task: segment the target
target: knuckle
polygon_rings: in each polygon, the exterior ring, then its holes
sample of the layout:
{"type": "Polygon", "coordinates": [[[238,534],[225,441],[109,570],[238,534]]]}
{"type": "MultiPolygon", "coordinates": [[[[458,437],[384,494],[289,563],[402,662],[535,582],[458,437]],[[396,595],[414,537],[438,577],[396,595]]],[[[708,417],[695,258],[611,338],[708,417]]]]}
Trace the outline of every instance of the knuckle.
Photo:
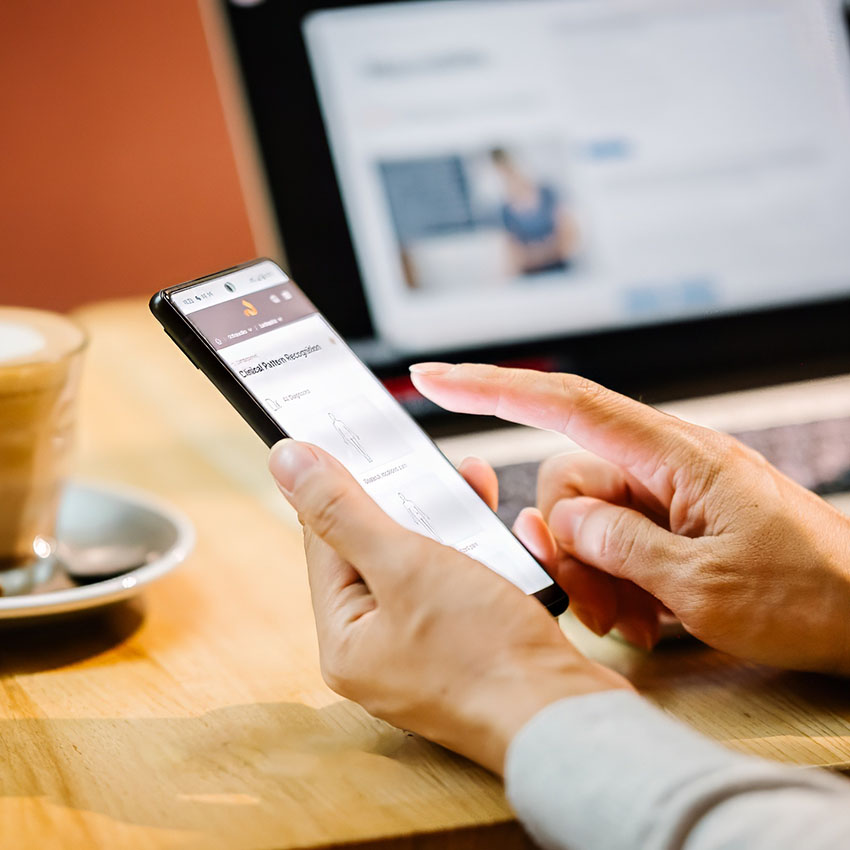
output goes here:
{"type": "Polygon", "coordinates": [[[599,384],[585,377],[573,374],[564,374],[562,377],[566,380],[571,390],[571,394],[593,399],[605,394],[607,394],[607,390],[599,384]]]}
{"type": "Polygon", "coordinates": [[[701,490],[705,494],[713,487],[724,470],[728,469],[734,450],[734,440],[722,433],[687,423],[679,436],[676,469],[691,479],[701,482],[701,490]]]}
{"type": "Polygon", "coordinates": [[[755,466],[762,469],[772,466],[765,456],[755,449],[728,435],[727,439],[729,444],[729,459],[734,462],[740,462],[755,466]]]}
{"type": "Polygon", "coordinates": [[[593,393],[593,382],[581,376],[571,373],[553,373],[553,379],[555,382],[555,387],[563,396],[571,401],[575,401],[579,398],[593,393]]]}
{"type": "Polygon", "coordinates": [[[577,401],[577,396],[584,392],[582,388],[587,380],[575,375],[566,373],[553,373],[554,389],[556,394],[562,397],[566,404],[559,406],[559,420],[556,429],[564,433],[569,433],[573,411],[577,401]]]}
{"type": "Polygon", "coordinates": [[[632,558],[636,544],[636,536],[628,529],[627,516],[624,512],[618,512],[611,521],[605,523],[599,539],[598,552],[601,563],[616,561],[627,569],[632,558]]]}
{"type": "Polygon", "coordinates": [[[689,613],[692,618],[700,618],[721,608],[727,615],[731,614],[737,600],[746,597],[746,588],[741,586],[740,578],[734,570],[730,570],[728,562],[716,554],[704,553],[684,565],[683,574],[687,579],[683,584],[685,589],[683,593],[683,606],[689,613]]]}
{"type": "Polygon", "coordinates": [[[573,451],[552,456],[544,460],[538,469],[537,486],[537,505],[546,515],[559,499],[580,495],[587,492],[586,473],[590,457],[588,453],[581,451],[573,451]]]}
{"type": "Polygon", "coordinates": [[[347,499],[347,494],[344,488],[336,487],[323,495],[314,506],[307,510],[302,512],[301,519],[304,524],[310,527],[315,534],[322,538],[331,537],[337,527],[347,499]]]}
{"type": "Polygon", "coordinates": [[[576,465],[578,452],[574,453],[563,453],[546,458],[540,465],[538,472],[538,483],[542,486],[547,487],[555,485],[559,486],[572,483],[576,477],[576,465]]]}
{"type": "Polygon", "coordinates": [[[694,453],[709,463],[724,463],[733,447],[734,440],[724,433],[689,423],[685,432],[686,438],[694,453]]]}
{"type": "Polygon", "coordinates": [[[562,377],[563,391],[576,406],[590,407],[602,400],[609,400],[615,395],[605,387],[585,377],[565,373],[562,377]]]}
{"type": "Polygon", "coordinates": [[[612,392],[603,386],[585,377],[570,373],[552,373],[555,393],[563,398],[565,402],[561,407],[561,414],[558,429],[564,432],[568,431],[574,410],[589,410],[598,407],[616,397],[612,392]]]}
{"type": "Polygon", "coordinates": [[[497,387],[496,401],[494,415],[501,418],[509,418],[509,413],[506,409],[507,400],[511,397],[519,386],[520,389],[526,375],[522,370],[511,368],[503,368],[495,366],[487,367],[493,370],[490,379],[497,387]]]}
{"type": "Polygon", "coordinates": [[[512,376],[513,370],[488,363],[482,364],[464,363],[460,366],[467,371],[478,371],[485,380],[494,381],[503,381],[510,380],[512,376]]]}

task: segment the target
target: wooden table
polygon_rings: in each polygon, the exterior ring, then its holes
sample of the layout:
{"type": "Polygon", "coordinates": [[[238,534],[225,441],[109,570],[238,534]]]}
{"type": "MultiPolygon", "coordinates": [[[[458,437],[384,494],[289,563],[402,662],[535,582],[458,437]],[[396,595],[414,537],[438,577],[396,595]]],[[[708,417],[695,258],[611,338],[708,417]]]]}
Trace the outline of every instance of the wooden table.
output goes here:
{"type": "MultiPolygon", "coordinates": [[[[356,847],[419,848],[517,848],[530,846],[506,804],[499,781],[463,759],[376,720],[328,690],[321,680],[298,525],[266,474],[264,447],[195,369],[179,355],[138,301],[93,306],[81,314],[92,335],[81,404],[79,474],[143,487],[176,504],[191,517],[198,531],[198,547],[184,567],[146,592],[140,601],[115,607],[95,617],[44,628],[0,632],[0,846],[11,848],[313,848],[343,843],[356,847]]],[[[850,689],[846,682],[782,673],[736,661],[695,644],[684,643],[648,656],[610,639],[597,639],[565,617],[565,627],[584,649],[628,674],[653,701],[734,748],[790,762],[846,769],[850,764],[850,689]]]]}

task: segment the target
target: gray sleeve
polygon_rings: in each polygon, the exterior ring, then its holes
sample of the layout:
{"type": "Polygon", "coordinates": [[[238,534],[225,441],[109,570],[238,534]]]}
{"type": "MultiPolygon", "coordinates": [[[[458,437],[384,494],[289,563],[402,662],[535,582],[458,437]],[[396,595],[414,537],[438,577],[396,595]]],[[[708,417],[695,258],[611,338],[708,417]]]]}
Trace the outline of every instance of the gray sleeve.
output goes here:
{"type": "Polygon", "coordinates": [[[850,782],[820,771],[785,767],[727,750],[677,722],[630,691],[610,691],[557,701],[540,712],[523,727],[509,747],[505,770],[506,788],[511,805],[530,834],[543,848],[554,850],[637,850],[791,850],[834,850],[850,846],[850,782]]]}

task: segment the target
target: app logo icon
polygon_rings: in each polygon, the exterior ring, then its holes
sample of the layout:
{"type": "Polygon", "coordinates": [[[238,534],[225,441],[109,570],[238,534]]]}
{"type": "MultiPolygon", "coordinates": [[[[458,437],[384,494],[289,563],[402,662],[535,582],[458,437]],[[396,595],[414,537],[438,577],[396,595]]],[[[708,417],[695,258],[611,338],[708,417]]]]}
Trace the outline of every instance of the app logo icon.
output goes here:
{"type": "Polygon", "coordinates": [[[246,308],[242,311],[246,317],[253,317],[258,315],[258,311],[256,307],[250,302],[244,299],[243,298],[242,305],[246,308]]]}

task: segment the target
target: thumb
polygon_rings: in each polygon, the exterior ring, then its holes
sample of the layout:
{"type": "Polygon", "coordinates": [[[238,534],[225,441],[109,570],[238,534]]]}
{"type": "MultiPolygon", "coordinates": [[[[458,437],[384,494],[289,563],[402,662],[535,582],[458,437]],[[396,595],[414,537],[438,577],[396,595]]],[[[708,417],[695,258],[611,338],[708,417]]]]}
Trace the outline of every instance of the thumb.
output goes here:
{"type": "Polygon", "coordinates": [[[693,541],[689,538],[671,533],[637,511],[613,505],[598,499],[587,497],[560,500],[550,512],[549,525],[555,538],[564,550],[580,561],[617,577],[632,581],[660,598],[669,590],[671,577],[683,575],[695,554],[693,541]]]}
{"type": "Polygon", "coordinates": [[[303,525],[332,548],[355,568],[369,585],[399,580],[398,564],[404,564],[421,552],[423,538],[403,528],[389,517],[340,463],[316,446],[287,439],[274,445],[269,460],[269,468],[283,494],[296,510],[303,525]]]}

